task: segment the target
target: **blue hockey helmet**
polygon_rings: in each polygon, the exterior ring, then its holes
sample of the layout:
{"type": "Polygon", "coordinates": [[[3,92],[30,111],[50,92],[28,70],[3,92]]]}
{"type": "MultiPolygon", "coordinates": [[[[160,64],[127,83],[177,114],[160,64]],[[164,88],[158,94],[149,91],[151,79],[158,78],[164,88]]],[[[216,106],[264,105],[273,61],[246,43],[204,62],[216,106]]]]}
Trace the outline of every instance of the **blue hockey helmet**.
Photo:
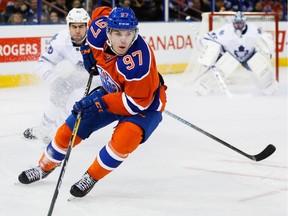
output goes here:
{"type": "Polygon", "coordinates": [[[131,8],[121,8],[115,7],[111,12],[108,18],[108,29],[113,29],[130,30],[137,29],[138,23],[138,21],[135,15],[135,14],[131,8]]]}
{"type": "Polygon", "coordinates": [[[111,36],[112,30],[127,30],[134,31],[134,34],[130,44],[129,47],[131,47],[133,43],[137,40],[138,36],[138,21],[135,15],[135,14],[131,8],[119,8],[115,7],[110,13],[108,18],[107,25],[106,33],[108,38],[107,43],[113,52],[119,55],[124,55],[122,54],[117,53],[113,47],[111,36]]]}

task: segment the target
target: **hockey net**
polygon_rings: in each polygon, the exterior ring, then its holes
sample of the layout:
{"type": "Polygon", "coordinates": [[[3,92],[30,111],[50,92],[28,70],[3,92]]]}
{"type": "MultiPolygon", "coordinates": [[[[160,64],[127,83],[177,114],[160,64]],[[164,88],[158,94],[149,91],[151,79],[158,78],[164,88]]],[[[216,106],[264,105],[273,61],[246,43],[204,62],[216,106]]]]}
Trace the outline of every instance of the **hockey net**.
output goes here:
{"type": "MultiPolygon", "coordinates": [[[[278,80],[279,76],[279,63],[278,40],[279,31],[278,24],[278,15],[275,13],[264,13],[246,12],[244,14],[246,18],[247,23],[251,22],[253,23],[264,32],[266,32],[270,34],[274,43],[272,44],[274,52],[272,53],[271,60],[272,65],[274,66],[276,79],[278,80]]],[[[231,23],[234,17],[235,13],[233,12],[207,12],[202,14],[202,20],[200,28],[197,37],[201,38],[208,32],[214,29],[220,28],[222,26],[228,23],[231,23]]],[[[200,54],[200,49],[195,48],[192,53],[190,60],[184,72],[184,76],[188,76],[187,78],[192,75],[195,70],[197,71],[197,67],[196,60],[200,54]]],[[[237,83],[246,82],[248,78],[241,72],[241,67],[238,72],[238,69],[229,80],[230,83],[237,83]]]]}

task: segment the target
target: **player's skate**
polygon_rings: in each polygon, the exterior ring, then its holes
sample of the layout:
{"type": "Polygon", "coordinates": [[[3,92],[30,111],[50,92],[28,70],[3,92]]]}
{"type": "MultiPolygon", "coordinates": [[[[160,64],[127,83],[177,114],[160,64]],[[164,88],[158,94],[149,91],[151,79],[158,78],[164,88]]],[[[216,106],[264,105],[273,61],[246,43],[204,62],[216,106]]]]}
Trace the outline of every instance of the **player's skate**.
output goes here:
{"type": "Polygon", "coordinates": [[[30,128],[26,129],[23,133],[24,137],[28,139],[37,139],[37,138],[33,133],[33,128],[30,128]]]}
{"type": "Polygon", "coordinates": [[[29,128],[24,131],[23,134],[25,138],[30,139],[42,139],[43,143],[47,145],[52,139],[50,133],[51,135],[52,130],[51,128],[44,126],[39,126],[37,127],[29,128]]]}
{"type": "Polygon", "coordinates": [[[85,173],[80,180],[71,187],[70,192],[73,196],[78,197],[83,197],[89,193],[94,186],[97,181],[92,178],[89,174],[90,173],[86,172],[85,173]]]}
{"type": "Polygon", "coordinates": [[[18,176],[18,180],[23,184],[29,184],[42,179],[46,178],[54,169],[50,170],[52,171],[47,171],[47,172],[41,169],[40,166],[37,166],[37,167],[29,169],[25,171],[24,171],[18,176]]]}

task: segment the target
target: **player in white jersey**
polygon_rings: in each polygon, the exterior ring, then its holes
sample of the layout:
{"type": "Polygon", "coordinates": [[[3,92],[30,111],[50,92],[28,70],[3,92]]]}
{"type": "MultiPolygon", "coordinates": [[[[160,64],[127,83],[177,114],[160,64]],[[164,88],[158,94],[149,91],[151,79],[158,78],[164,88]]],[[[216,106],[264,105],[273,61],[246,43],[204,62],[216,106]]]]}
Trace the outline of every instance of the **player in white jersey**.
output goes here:
{"type": "Polygon", "coordinates": [[[239,66],[242,67],[248,71],[257,87],[266,95],[272,95],[276,93],[278,89],[278,83],[276,80],[274,71],[270,60],[273,47],[271,38],[269,38],[267,33],[262,33],[261,30],[251,23],[246,23],[244,15],[240,12],[236,12],[233,22],[225,25],[220,28],[207,33],[200,42],[202,46],[201,54],[197,61],[202,66],[195,82],[195,88],[198,95],[209,95],[217,85],[217,81],[223,91],[227,91],[225,81],[239,66]]]}
{"type": "MultiPolygon", "coordinates": [[[[48,88],[50,94],[47,106],[42,118],[40,125],[35,127],[26,129],[24,132],[24,137],[31,139],[41,138],[44,143],[49,143],[51,137],[53,137],[54,130],[63,122],[70,113],[70,109],[74,103],[76,101],[80,99],[84,91],[89,76],[83,65],[83,59],[80,50],[80,46],[85,43],[88,23],[90,20],[89,14],[83,8],[74,8],[68,12],[66,19],[68,28],[64,29],[53,37],[48,48],[39,59],[37,63],[37,74],[45,83],[48,88]]],[[[95,86],[98,81],[94,81],[95,86]]]]}

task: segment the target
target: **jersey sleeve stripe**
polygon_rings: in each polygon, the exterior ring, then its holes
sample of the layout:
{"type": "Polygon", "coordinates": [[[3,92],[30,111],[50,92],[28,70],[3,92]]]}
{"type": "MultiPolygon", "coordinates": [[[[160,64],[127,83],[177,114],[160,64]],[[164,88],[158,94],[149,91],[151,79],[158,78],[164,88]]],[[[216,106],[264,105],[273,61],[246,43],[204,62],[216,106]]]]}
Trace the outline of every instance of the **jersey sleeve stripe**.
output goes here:
{"type": "MultiPolygon", "coordinates": [[[[127,98],[125,93],[122,93],[122,101],[124,106],[128,112],[132,115],[135,115],[139,112],[134,112],[132,108],[128,105],[129,103],[128,99],[127,98]]],[[[131,102],[130,103],[131,105],[131,102]]]]}
{"type": "Polygon", "coordinates": [[[53,62],[46,57],[42,55],[38,61],[39,62],[47,62],[53,64],[55,66],[57,65],[55,64],[57,63],[53,62]]]}

